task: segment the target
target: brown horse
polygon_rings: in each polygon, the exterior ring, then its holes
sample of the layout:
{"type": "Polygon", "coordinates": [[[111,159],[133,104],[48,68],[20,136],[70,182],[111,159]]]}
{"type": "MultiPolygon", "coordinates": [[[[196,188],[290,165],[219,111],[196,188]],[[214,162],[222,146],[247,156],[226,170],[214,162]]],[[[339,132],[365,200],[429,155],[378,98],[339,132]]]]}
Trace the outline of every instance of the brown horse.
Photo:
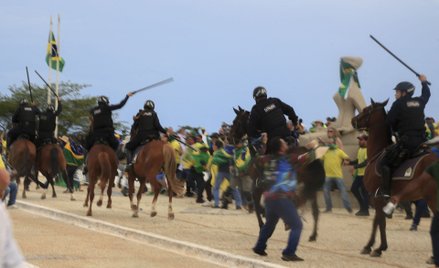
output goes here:
{"type": "MultiPolygon", "coordinates": [[[[309,241],[316,241],[317,235],[317,228],[319,216],[319,210],[317,200],[317,191],[321,189],[325,180],[325,173],[321,161],[317,159],[305,165],[299,165],[295,167],[298,175],[298,182],[304,186],[300,188],[299,199],[296,205],[300,206],[304,204],[307,200],[310,201],[311,205],[314,222],[313,230],[309,238],[309,241]]],[[[256,164],[255,158],[253,156],[248,172],[253,182],[253,188],[252,192],[257,220],[260,228],[264,225],[262,218],[263,209],[260,202],[264,189],[259,187],[260,173],[256,164]]],[[[238,109],[234,109],[236,116],[234,120],[230,131],[228,140],[235,144],[246,138],[247,132],[247,124],[250,113],[240,107],[238,109]]],[[[293,146],[289,148],[288,154],[300,155],[309,152],[308,148],[293,146]]]]}
{"type": "MultiPolygon", "coordinates": [[[[29,178],[36,182],[39,186],[43,187],[43,184],[37,180],[35,174],[31,174],[36,170],[34,170],[36,155],[36,148],[34,144],[29,140],[25,138],[20,137],[12,143],[9,149],[8,160],[14,170],[11,174],[12,179],[16,179],[18,186],[20,183],[20,177],[29,178]]],[[[26,199],[26,194],[25,187],[23,187],[22,197],[26,199]]]]}
{"type": "Polygon", "coordinates": [[[176,178],[176,173],[177,165],[174,154],[174,150],[169,144],[159,140],[153,140],[143,145],[138,154],[137,159],[131,170],[128,172],[129,190],[129,196],[131,208],[133,211],[133,217],[138,217],[139,204],[144,191],[146,180],[150,183],[154,191],[154,195],[152,203],[152,209],[150,214],[151,218],[157,215],[156,208],[157,201],[162,185],[155,176],[163,169],[166,176],[167,190],[169,198],[168,213],[168,219],[174,219],[174,213],[172,207],[172,198],[174,193],[180,196],[184,190],[184,183],[180,181],[176,178]],[[133,200],[134,188],[134,181],[137,176],[140,184],[137,195],[137,204],[134,204],[133,200]]]}
{"type": "Polygon", "coordinates": [[[83,206],[86,207],[88,206],[87,216],[92,216],[92,207],[94,196],[94,191],[95,185],[99,180],[99,184],[101,191],[100,197],[97,203],[97,206],[101,206],[103,202],[103,196],[106,185],[107,187],[107,193],[108,197],[107,208],[111,208],[112,206],[111,193],[112,195],[112,188],[114,185],[114,179],[117,173],[117,162],[116,155],[113,149],[109,146],[105,144],[98,143],[93,145],[88,154],[87,162],[89,183],[88,185],[86,198],[83,206]],[[90,204],[87,203],[90,201],[90,204]]]}
{"type": "Polygon", "coordinates": [[[66,161],[64,156],[63,151],[59,145],[51,143],[47,143],[42,145],[37,151],[37,168],[46,179],[48,181],[43,185],[44,192],[40,199],[45,199],[48,186],[49,183],[52,188],[52,196],[53,198],[57,197],[56,192],[54,186],[54,177],[60,173],[63,178],[69,191],[71,194],[71,200],[74,201],[75,199],[73,195],[73,183],[71,183],[67,176],[66,167],[66,161]]]}
{"type": "MultiPolygon", "coordinates": [[[[352,119],[352,124],[355,129],[367,129],[369,134],[367,146],[367,156],[369,161],[363,180],[365,187],[369,194],[375,194],[381,185],[382,178],[376,173],[379,157],[385,148],[392,144],[390,128],[386,122],[386,114],[385,107],[388,101],[381,103],[376,103],[372,100],[372,104],[363,109],[363,111],[352,119]]],[[[386,201],[384,197],[376,195],[373,199],[376,213],[373,222],[372,234],[367,244],[360,253],[365,254],[369,254],[374,257],[379,257],[388,247],[386,233],[386,219],[383,211],[386,201]],[[378,226],[381,234],[381,245],[372,252],[372,246],[374,245],[376,233],[378,226]]],[[[421,173],[437,159],[433,153],[428,153],[415,167],[412,180],[396,180],[392,181],[391,188],[392,195],[403,192],[407,185],[416,184],[421,173]]],[[[404,196],[401,196],[401,201],[408,200],[413,200],[426,199],[431,209],[435,209],[435,204],[434,199],[436,187],[431,187],[431,185],[425,185],[411,192],[407,192],[404,196]]]]}

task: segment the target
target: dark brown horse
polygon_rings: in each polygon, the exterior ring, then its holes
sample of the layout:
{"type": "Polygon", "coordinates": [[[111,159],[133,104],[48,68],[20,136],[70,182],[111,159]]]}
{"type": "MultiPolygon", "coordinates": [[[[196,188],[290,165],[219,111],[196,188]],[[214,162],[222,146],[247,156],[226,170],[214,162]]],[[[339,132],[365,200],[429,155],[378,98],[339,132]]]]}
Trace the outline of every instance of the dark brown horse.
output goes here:
{"type": "Polygon", "coordinates": [[[129,190],[129,196],[131,208],[133,211],[133,217],[138,217],[139,204],[144,191],[146,180],[150,183],[154,192],[154,196],[152,202],[152,209],[150,214],[151,218],[157,215],[156,208],[157,199],[163,184],[157,180],[156,175],[163,169],[166,176],[166,185],[169,198],[168,213],[168,219],[174,219],[174,213],[172,207],[172,198],[174,193],[180,196],[184,190],[184,183],[176,178],[176,173],[177,165],[174,154],[174,150],[169,144],[159,140],[152,140],[141,147],[134,165],[132,169],[128,172],[129,190]],[[134,186],[134,181],[137,176],[140,184],[137,195],[137,204],[134,204],[133,199],[133,195],[135,191],[134,186]]]}
{"type": "Polygon", "coordinates": [[[109,145],[97,143],[93,145],[88,154],[87,162],[88,172],[88,176],[89,182],[87,190],[87,195],[84,203],[84,207],[89,207],[87,212],[87,216],[92,216],[92,207],[94,196],[94,189],[97,182],[99,181],[99,184],[101,191],[100,197],[97,203],[97,206],[101,206],[103,202],[103,197],[105,188],[107,187],[107,193],[108,197],[107,208],[111,208],[112,206],[111,193],[112,195],[112,188],[114,185],[114,179],[117,173],[117,162],[116,155],[113,149],[109,145]],[[87,203],[90,201],[90,204],[87,203]]]}
{"type": "MultiPolygon", "coordinates": [[[[35,181],[39,186],[43,186],[43,184],[37,180],[34,169],[35,165],[36,153],[36,147],[32,142],[25,138],[20,137],[12,143],[9,149],[8,160],[14,170],[11,174],[12,179],[16,179],[18,186],[20,183],[20,177],[25,177],[25,179],[31,179],[35,181]]],[[[26,198],[26,194],[25,187],[23,188],[22,198],[26,198]]]]}
{"type": "MultiPolygon", "coordinates": [[[[357,129],[368,129],[367,157],[369,161],[363,180],[366,190],[374,196],[381,184],[382,179],[376,172],[379,161],[377,160],[385,148],[392,144],[390,128],[386,122],[386,114],[385,107],[388,101],[381,103],[375,103],[372,99],[372,104],[362,110],[363,111],[352,119],[352,125],[357,129]]],[[[375,196],[373,200],[375,208],[375,216],[373,222],[372,234],[367,244],[362,250],[361,254],[369,254],[374,257],[379,257],[388,247],[386,233],[386,219],[383,211],[386,201],[384,197],[380,196],[375,196]],[[372,251],[372,246],[374,245],[376,233],[378,226],[380,231],[381,243],[379,247],[372,251]]],[[[426,156],[415,166],[413,180],[394,180],[391,184],[391,191],[392,195],[402,192],[410,184],[416,184],[421,173],[437,159],[434,154],[430,153],[426,156]]],[[[424,187],[419,187],[415,190],[406,194],[401,197],[401,201],[408,200],[413,200],[426,199],[431,209],[435,209],[435,203],[433,198],[436,187],[431,187],[431,185],[424,185],[424,187]]]]}
{"type": "MultiPolygon", "coordinates": [[[[303,205],[308,199],[311,203],[312,211],[314,222],[313,230],[309,238],[309,241],[316,241],[317,235],[317,226],[319,215],[319,210],[317,200],[317,191],[322,187],[325,180],[325,174],[322,163],[318,160],[315,160],[303,166],[297,166],[295,167],[298,174],[298,182],[303,185],[299,194],[300,199],[297,205],[303,205]]],[[[235,144],[244,139],[246,139],[247,131],[247,124],[250,113],[240,107],[238,109],[234,109],[236,116],[233,122],[228,140],[235,144]]],[[[252,158],[253,163],[249,165],[249,174],[253,181],[253,191],[252,191],[255,207],[255,212],[260,229],[263,224],[262,215],[263,209],[260,203],[261,197],[264,189],[258,186],[258,182],[260,178],[260,171],[257,170],[255,158],[252,158]]],[[[310,151],[304,147],[293,147],[290,148],[288,153],[301,155],[310,151]]]]}
{"type": "Polygon", "coordinates": [[[65,182],[69,192],[71,193],[71,200],[74,201],[75,199],[73,195],[73,183],[71,183],[67,176],[66,167],[66,161],[64,156],[63,151],[59,145],[51,143],[47,143],[37,150],[37,168],[46,179],[47,181],[43,186],[44,192],[40,199],[45,199],[48,186],[49,183],[52,188],[52,196],[54,199],[57,195],[54,186],[54,177],[60,174],[65,182]]]}

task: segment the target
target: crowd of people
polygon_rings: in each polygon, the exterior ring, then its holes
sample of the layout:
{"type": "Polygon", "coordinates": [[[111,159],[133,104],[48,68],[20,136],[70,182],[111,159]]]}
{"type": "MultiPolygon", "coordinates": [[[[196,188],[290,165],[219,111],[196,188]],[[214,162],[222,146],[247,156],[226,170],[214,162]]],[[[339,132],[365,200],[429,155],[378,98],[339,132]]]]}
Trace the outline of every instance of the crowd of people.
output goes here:
{"type": "MultiPolygon", "coordinates": [[[[129,92],[119,104],[111,105],[107,97],[103,96],[98,98],[98,105],[90,111],[90,130],[86,137],[84,147],[73,137],[62,136],[57,141],[54,136],[55,120],[62,110],[59,97],[57,109],[50,105],[43,113],[26,101],[21,101],[12,121],[15,125],[8,133],[6,149],[19,137],[25,136],[39,147],[47,142],[60,142],[66,159],[68,176],[72,177],[79,167],[86,163],[86,153],[96,142],[107,144],[116,152],[122,141],[126,141],[128,171],[136,160],[136,149],[149,141],[160,139],[170,144],[174,150],[178,167],[176,171],[178,178],[186,182],[185,197],[194,197],[196,203],[216,209],[229,209],[230,204],[234,203],[234,207],[239,210],[244,208],[250,212],[254,211],[254,201],[252,197],[252,180],[247,171],[252,159],[259,154],[270,155],[267,165],[262,165],[262,177],[269,182],[264,189],[266,222],[261,229],[253,250],[257,255],[265,256],[268,241],[275,229],[277,223],[281,218],[291,229],[286,247],[282,252],[282,260],[287,261],[303,261],[296,253],[302,228],[302,222],[297,213],[297,206],[293,197],[297,188],[297,173],[295,169],[299,160],[286,157],[289,146],[297,145],[297,131],[301,123],[293,108],[279,99],[267,96],[267,90],[263,87],[256,87],[253,92],[255,103],[250,113],[248,124],[248,139],[231,142],[229,138],[230,127],[224,123],[218,132],[209,134],[204,129],[182,128],[176,131],[171,128],[162,127],[153,101],[147,100],[143,108],[133,118],[133,123],[128,140],[117,135],[113,126],[112,111],[122,108],[133,94],[129,92]],[[256,143],[262,144],[258,149],[254,149],[256,143]],[[35,124],[39,119],[39,129],[35,124]]],[[[333,125],[335,118],[328,117],[326,124],[319,120],[313,122],[310,132],[326,130],[327,138],[319,141],[328,149],[321,158],[326,176],[323,191],[327,214],[332,211],[331,191],[336,188],[340,191],[343,204],[348,213],[354,213],[343,177],[342,166],[350,166],[354,179],[351,190],[359,205],[357,216],[369,216],[369,196],[362,182],[367,162],[367,132],[358,136],[359,149],[356,158],[352,159],[344,152],[344,147],[339,133],[333,125]]],[[[414,86],[406,81],[395,86],[396,100],[389,112],[389,122],[394,133],[398,133],[397,146],[390,149],[407,152],[406,159],[425,139],[437,137],[439,128],[432,117],[424,120],[424,109],[430,95],[425,76],[421,75],[422,91],[421,97],[413,98],[414,86]]],[[[382,166],[384,177],[380,193],[390,197],[390,175],[394,166],[389,167],[390,163],[396,159],[391,159],[382,166]]],[[[7,206],[14,206],[17,185],[9,181],[6,188],[10,196],[7,206]]],[[[437,230],[432,231],[433,248],[436,266],[439,263],[439,256],[436,242],[437,230]]],[[[426,209],[421,201],[417,200],[417,209],[426,209]]],[[[432,176],[437,176],[437,168],[428,173],[432,176]]],[[[86,165],[83,173],[88,174],[86,165]]],[[[437,222],[436,215],[433,222],[437,222]]]]}

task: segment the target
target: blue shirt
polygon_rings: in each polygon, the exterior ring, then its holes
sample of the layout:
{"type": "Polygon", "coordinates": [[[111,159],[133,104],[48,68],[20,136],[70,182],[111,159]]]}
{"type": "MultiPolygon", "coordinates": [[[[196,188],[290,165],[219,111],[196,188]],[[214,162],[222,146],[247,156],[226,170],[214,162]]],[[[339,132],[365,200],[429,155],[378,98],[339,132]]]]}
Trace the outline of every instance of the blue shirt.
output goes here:
{"type": "Polygon", "coordinates": [[[275,181],[273,186],[269,190],[270,193],[279,192],[293,192],[296,190],[297,182],[297,175],[295,171],[290,163],[285,157],[282,157],[277,160],[276,172],[273,173],[274,179],[275,181]]]}

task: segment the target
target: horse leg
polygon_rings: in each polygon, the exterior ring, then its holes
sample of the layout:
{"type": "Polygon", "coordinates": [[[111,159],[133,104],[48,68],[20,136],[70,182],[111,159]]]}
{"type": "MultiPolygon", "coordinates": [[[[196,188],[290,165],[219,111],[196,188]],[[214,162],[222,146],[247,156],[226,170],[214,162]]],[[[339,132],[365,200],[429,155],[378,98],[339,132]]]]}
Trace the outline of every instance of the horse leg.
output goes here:
{"type": "Polygon", "coordinates": [[[133,195],[135,191],[134,184],[134,177],[131,177],[133,176],[129,174],[128,177],[128,195],[130,202],[130,208],[133,210],[137,209],[134,204],[133,201],[133,195]]]}
{"type": "Polygon", "coordinates": [[[88,186],[87,189],[86,198],[84,202],[83,207],[88,207],[88,202],[90,194],[90,189],[88,186]]]}
{"type": "Polygon", "coordinates": [[[312,213],[314,221],[313,231],[309,238],[310,243],[311,242],[316,241],[317,233],[317,228],[319,216],[319,210],[317,202],[317,197],[315,193],[311,199],[311,201],[312,213]]]}
{"type": "Polygon", "coordinates": [[[100,207],[102,206],[104,193],[106,185],[106,183],[102,177],[99,184],[101,190],[99,199],[97,203],[97,206],[100,207]]]}
{"type": "Polygon", "coordinates": [[[52,198],[56,198],[57,196],[54,185],[54,181],[52,177],[50,180],[50,184],[52,189],[52,198]]]}
{"type": "MultiPolygon", "coordinates": [[[[49,184],[49,180],[46,176],[46,183],[42,184],[43,192],[41,198],[42,199],[46,199],[46,195],[49,184]]],[[[38,182],[36,182],[37,184],[38,186],[38,182]]]]}
{"type": "Polygon", "coordinates": [[[91,182],[88,187],[88,194],[86,195],[89,195],[90,202],[89,207],[87,214],[87,216],[92,216],[92,207],[94,196],[94,189],[95,183],[93,182],[91,182]]]}
{"type": "Polygon", "coordinates": [[[172,201],[173,193],[172,188],[170,183],[168,183],[168,190],[167,188],[169,200],[168,203],[169,201],[168,210],[168,218],[169,220],[173,220],[175,216],[173,210],[172,205],[172,201]]]}
{"type": "Polygon", "coordinates": [[[384,251],[388,248],[386,234],[386,220],[385,215],[382,209],[384,206],[385,200],[382,198],[380,198],[376,205],[378,209],[376,209],[376,215],[378,226],[379,226],[381,243],[379,247],[372,252],[371,252],[370,256],[375,257],[380,257],[382,253],[382,251],[384,251]]]}
{"type": "MultiPolygon", "coordinates": [[[[157,181],[156,182],[154,177],[153,181],[154,180],[153,186],[152,186],[154,190],[154,196],[152,202],[152,207],[150,215],[151,217],[155,217],[157,215],[156,206],[157,201],[159,193],[160,193],[161,186],[160,185],[157,181]]],[[[152,182],[152,180],[149,181],[152,182]]]]}
{"type": "Polygon", "coordinates": [[[375,203],[375,208],[376,212],[374,218],[373,223],[371,236],[366,246],[362,249],[361,254],[370,254],[372,250],[372,246],[373,246],[375,242],[375,238],[378,225],[377,213],[378,209],[375,203]]]}
{"type": "Polygon", "coordinates": [[[110,182],[109,184],[110,184],[107,189],[107,193],[108,199],[107,204],[107,208],[112,208],[112,201],[111,197],[112,193],[112,188],[114,185],[115,184],[110,182]]]}
{"type": "Polygon", "coordinates": [[[253,194],[254,205],[256,217],[260,228],[264,225],[262,218],[261,214],[262,216],[263,209],[260,203],[261,199],[262,192],[258,189],[254,189],[253,194]]]}
{"type": "Polygon", "coordinates": [[[145,185],[145,179],[143,178],[139,178],[140,187],[139,188],[136,197],[137,203],[133,205],[132,206],[133,214],[132,216],[134,217],[138,217],[138,213],[140,204],[140,202],[143,192],[145,185]]]}

